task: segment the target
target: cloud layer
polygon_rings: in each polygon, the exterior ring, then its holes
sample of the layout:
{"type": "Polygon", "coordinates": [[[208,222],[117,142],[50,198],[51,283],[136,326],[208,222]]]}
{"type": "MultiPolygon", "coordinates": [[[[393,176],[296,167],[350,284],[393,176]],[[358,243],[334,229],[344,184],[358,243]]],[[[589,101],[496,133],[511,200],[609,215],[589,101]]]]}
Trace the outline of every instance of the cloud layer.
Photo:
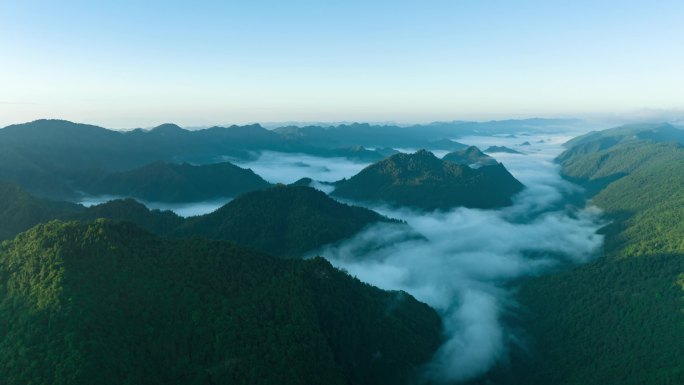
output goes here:
{"type": "MultiPolygon", "coordinates": [[[[564,264],[586,262],[597,254],[603,238],[595,232],[601,225],[598,211],[594,209],[581,210],[563,205],[563,195],[578,188],[559,178],[558,167],[551,161],[561,150],[562,138],[545,138],[543,143],[537,143],[541,138],[525,138],[536,143],[526,148],[528,155],[492,154],[528,187],[518,195],[513,206],[499,210],[481,210],[460,208],[447,212],[423,213],[379,207],[370,207],[385,215],[405,220],[411,227],[384,224],[371,227],[346,242],[317,251],[335,265],[364,281],[386,289],[406,291],[437,309],[443,318],[447,339],[425,370],[425,377],[441,382],[462,381],[482,375],[506,354],[511,332],[502,321],[503,316],[515,303],[509,287],[512,282],[522,277],[538,275],[564,264]],[[412,231],[422,234],[426,239],[417,239],[412,231]]],[[[514,147],[522,139],[504,138],[473,138],[459,138],[462,142],[487,147],[488,143],[514,147]]]]}

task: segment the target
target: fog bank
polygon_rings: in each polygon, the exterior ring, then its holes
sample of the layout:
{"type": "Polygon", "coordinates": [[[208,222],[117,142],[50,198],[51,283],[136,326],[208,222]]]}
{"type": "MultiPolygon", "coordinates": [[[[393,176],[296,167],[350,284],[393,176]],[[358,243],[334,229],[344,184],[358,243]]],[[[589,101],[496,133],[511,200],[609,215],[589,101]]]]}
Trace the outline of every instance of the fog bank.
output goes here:
{"type": "Polygon", "coordinates": [[[563,205],[563,194],[579,188],[561,179],[553,159],[562,149],[560,145],[566,138],[554,137],[498,138],[488,137],[471,137],[458,140],[485,148],[492,144],[503,145],[527,152],[523,155],[494,153],[490,154],[503,163],[527,188],[514,199],[514,206],[496,210],[483,210],[459,208],[446,212],[425,213],[370,206],[385,215],[404,220],[427,239],[414,239],[400,227],[384,224],[374,226],[341,244],[318,251],[335,265],[364,281],[385,289],[403,290],[437,309],[443,317],[447,340],[424,370],[425,378],[442,382],[462,381],[482,375],[506,354],[511,341],[516,338],[503,322],[503,315],[516,305],[511,286],[514,281],[526,276],[538,275],[563,265],[585,262],[596,256],[603,238],[595,232],[601,226],[598,209],[581,210],[563,205]],[[525,140],[531,142],[531,146],[517,146],[525,140]]]}

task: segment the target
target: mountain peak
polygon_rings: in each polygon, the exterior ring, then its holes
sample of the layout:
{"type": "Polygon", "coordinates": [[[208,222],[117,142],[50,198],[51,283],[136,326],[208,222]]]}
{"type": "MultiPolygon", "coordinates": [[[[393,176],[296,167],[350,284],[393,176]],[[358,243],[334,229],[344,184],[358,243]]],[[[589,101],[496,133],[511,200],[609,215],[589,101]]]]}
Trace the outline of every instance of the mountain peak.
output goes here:
{"type": "Polygon", "coordinates": [[[180,134],[188,131],[175,124],[171,123],[164,123],[149,130],[149,133],[166,135],[173,134],[180,134]]]}
{"type": "Polygon", "coordinates": [[[275,255],[286,257],[299,257],[326,244],[336,242],[350,237],[372,223],[392,221],[373,211],[364,208],[347,205],[336,201],[320,191],[310,187],[280,184],[267,189],[245,193],[212,213],[191,219],[187,225],[180,233],[190,235],[201,234],[209,238],[227,240],[257,248],[275,255]]]}
{"type": "Polygon", "coordinates": [[[522,190],[523,185],[517,180],[500,164],[473,169],[464,164],[457,164],[437,158],[432,152],[421,150],[413,154],[397,154],[369,166],[356,175],[346,180],[338,181],[332,195],[360,201],[385,203],[395,206],[407,206],[426,210],[447,209],[459,206],[479,208],[492,208],[510,205],[512,196],[522,190]]]}

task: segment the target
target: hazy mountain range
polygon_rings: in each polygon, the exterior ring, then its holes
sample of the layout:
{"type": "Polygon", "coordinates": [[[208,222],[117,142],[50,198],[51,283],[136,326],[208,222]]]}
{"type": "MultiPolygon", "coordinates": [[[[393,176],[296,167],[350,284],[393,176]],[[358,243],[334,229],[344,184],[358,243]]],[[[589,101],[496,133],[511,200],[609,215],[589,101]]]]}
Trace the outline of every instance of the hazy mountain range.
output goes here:
{"type": "Polygon", "coordinates": [[[684,242],[684,131],[670,124],[638,124],[589,133],[568,141],[556,161],[563,178],[554,189],[539,188],[537,170],[523,171],[515,163],[532,157],[540,142],[519,138],[527,132],[547,133],[579,122],[540,120],[477,123],[457,122],[405,127],[356,124],[327,127],[281,127],[270,131],[257,125],[188,131],[172,124],[124,133],[70,122],[46,120],[0,128],[0,327],[0,384],[176,383],[391,384],[404,383],[543,384],[672,384],[684,381],[681,358],[684,348],[684,242]],[[361,171],[325,184],[308,177],[290,185],[270,183],[250,169],[234,165],[230,160],[256,159],[262,151],[307,155],[362,164],[361,171]],[[601,209],[600,255],[565,258],[586,239],[573,224],[592,204],[601,209]],[[227,203],[211,213],[185,218],[168,211],[150,209],[139,201],[192,202],[223,197],[227,203]],[[366,267],[379,283],[405,282],[398,290],[381,290],[332,265],[340,267],[366,267]],[[525,260],[506,260],[506,232],[514,228],[535,236],[517,240],[525,260]],[[87,194],[126,197],[87,207],[73,202],[87,194]],[[474,135],[487,136],[490,155],[468,142],[474,135]],[[557,191],[556,202],[541,212],[536,204],[557,191]],[[453,217],[459,231],[440,225],[444,217],[453,217]],[[435,285],[419,286],[428,268],[435,285]],[[404,272],[392,267],[389,260],[412,267],[404,272]],[[482,232],[468,222],[487,221],[482,232]],[[438,291],[445,285],[456,289],[445,296],[438,291]],[[504,340],[505,349],[487,343],[504,340]],[[553,247],[563,235],[566,246],[553,247]],[[504,134],[510,142],[496,144],[504,134]],[[453,247],[468,249],[459,255],[453,247]]]}

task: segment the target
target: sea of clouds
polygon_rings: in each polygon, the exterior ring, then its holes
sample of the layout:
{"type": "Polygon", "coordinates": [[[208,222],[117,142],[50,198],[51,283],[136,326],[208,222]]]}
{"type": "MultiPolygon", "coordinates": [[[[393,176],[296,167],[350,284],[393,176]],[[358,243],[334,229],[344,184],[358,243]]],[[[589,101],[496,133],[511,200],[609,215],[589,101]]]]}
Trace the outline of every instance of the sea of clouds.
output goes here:
{"type": "MultiPolygon", "coordinates": [[[[559,166],[552,161],[562,150],[562,143],[571,137],[546,135],[510,136],[478,136],[458,138],[459,142],[477,146],[483,150],[492,145],[507,146],[525,154],[490,153],[527,187],[516,196],[512,206],[496,210],[457,208],[450,211],[423,212],[373,205],[364,205],[387,216],[405,221],[409,225],[381,224],[369,227],[349,240],[319,249],[311,255],[321,255],[359,279],[384,289],[405,291],[436,309],[442,317],[446,336],[445,342],[428,365],[423,369],[425,378],[436,382],[451,382],[471,379],[484,374],[500,360],[505,358],[512,344],[519,339],[505,321],[507,314],[516,309],[514,283],[527,276],[535,276],[567,265],[586,262],[596,256],[603,238],[595,232],[603,225],[598,210],[591,208],[580,209],[565,203],[564,197],[578,191],[578,187],[560,178],[559,166]]],[[[312,186],[329,193],[332,189],[331,185],[319,182],[331,182],[355,175],[368,165],[343,158],[324,158],[303,154],[264,152],[254,160],[237,164],[251,169],[271,183],[291,183],[305,177],[315,180],[312,186]]],[[[229,200],[176,205],[147,202],[149,208],[170,209],[183,216],[200,215],[214,210],[229,200]]],[[[112,198],[100,197],[83,203],[92,205],[112,198]]]]}
{"type": "MultiPolygon", "coordinates": [[[[582,209],[564,204],[564,197],[579,188],[560,178],[558,165],[552,161],[562,150],[561,144],[569,137],[547,136],[514,137],[465,137],[457,141],[484,149],[492,145],[503,145],[524,152],[525,155],[501,153],[491,154],[527,187],[514,198],[514,205],[498,210],[486,210],[459,208],[445,212],[423,212],[379,206],[366,206],[390,217],[404,220],[409,226],[386,224],[372,226],[351,239],[316,251],[313,255],[323,255],[335,265],[364,281],[388,290],[403,290],[434,307],[442,315],[447,340],[424,370],[424,375],[432,381],[445,382],[468,380],[484,374],[506,355],[516,338],[504,321],[506,313],[516,308],[512,284],[524,277],[538,275],[566,265],[586,262],[597,255],[603,239],[596,232],[602,224],[598,210],[592,208],[582,209]],[[527,140],[531,145],[520,146],[527,140]],[[415,231],[424,237],[415,237],[415,231]]],[[[331,181],[351,176],[366,165],[342,159],[332,160],[287,154],[268,153],[247,166],[264,175],[272,182],[290,182],[303,177],[331,181]]]]}

